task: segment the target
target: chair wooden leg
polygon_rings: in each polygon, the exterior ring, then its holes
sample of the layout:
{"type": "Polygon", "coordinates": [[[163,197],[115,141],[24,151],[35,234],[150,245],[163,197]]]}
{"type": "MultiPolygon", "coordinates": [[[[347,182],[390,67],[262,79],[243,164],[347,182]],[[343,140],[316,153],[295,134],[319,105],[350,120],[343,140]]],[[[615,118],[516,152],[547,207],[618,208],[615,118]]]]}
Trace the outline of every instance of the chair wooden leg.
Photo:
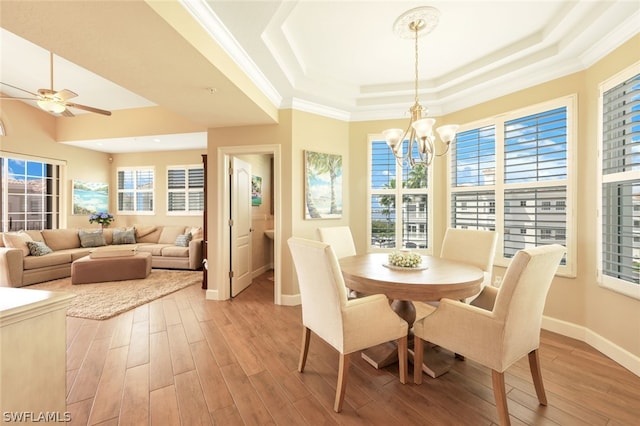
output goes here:
{"type": "Polygon", "coordinates": [[[498,412],[499,422],[501,426],[510,426],[510,421],[508,409],[506,394],[504,378],[504,373],[499,372],[495,370],[492,370],[492,382],[497,411],[498,412]]]}
{"type": "Polygon", "coordinates": [[[348,373],[350,364],[350,354],[340,354],[338,377],[337,385],[336,394],[334,405],[334,411],[339,413],[342,409],[344,399],[348,373]]]}
{"type": "Polygon", "coordinates": [[[303,331],[301,349],[299,363],[298,367],[298,371],[302,373],[304,369],[306,362],[309,347],[310,335],[311,331],[308,327],[303,327],[303,331]]]}
{"type": "Polygon", "coordinates": [[[419,337],[415,335],[414,342],[414,384],[422,384],[422,374],[423,352],[423,340],[419,337]]]}
{"type": "Polygon", "coordinates": [[[540,404],[546,406],[547,402],[540,366],[539,356],[537,348],[528,354],[529,364],[534,386],[536,391],[537,396],[540,404]]]}
{"type": "Polygon", "coordinates": [[[407,380],[408,370],[408,335],[398,339],[398,349],[399,365],[399,369],[400,383],[405,384],[407,380]]]}

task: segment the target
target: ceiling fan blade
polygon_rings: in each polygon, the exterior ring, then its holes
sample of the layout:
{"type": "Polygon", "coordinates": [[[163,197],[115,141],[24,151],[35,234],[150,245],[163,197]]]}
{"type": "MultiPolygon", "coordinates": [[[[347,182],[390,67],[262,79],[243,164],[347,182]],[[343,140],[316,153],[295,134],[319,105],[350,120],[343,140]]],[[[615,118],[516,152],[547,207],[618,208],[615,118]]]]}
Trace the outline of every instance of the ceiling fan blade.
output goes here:
{"type": "Polygon", "coordinates": [[[68,107],[75,108],[87,111],[104,115],[109,116],[112,114],[110,111],[100,109],[88,106],[73,103],[67,102],[66,105],[68,107]]]}
{"type": "Polygon", "coordinates": [[[73,91],[66,89],[62,89],[64,90],[59,91],[54,94],[54,97],[58,98],[63,101],[79,96],[74,92],[73,91]]]}
{"type": "Polygon", "coordinates": [[[22,100],[37,101],[41,99],[37,98],[33,98],[17,97],[7,97],[1,96],[3,97],[0,97],[1,100],[22,100]]]}
{"type": "MultiPolygon", "coordinates": [[[[7,83],[1,82],[0,83],[0,84],[19,90],[23,92],[28,93],[35,97],[38,97],[38,94],[34,93],[29,91],[12,85],[7,83]]],[[[18,99],[17,97],[16,99],[18,99]]]]}

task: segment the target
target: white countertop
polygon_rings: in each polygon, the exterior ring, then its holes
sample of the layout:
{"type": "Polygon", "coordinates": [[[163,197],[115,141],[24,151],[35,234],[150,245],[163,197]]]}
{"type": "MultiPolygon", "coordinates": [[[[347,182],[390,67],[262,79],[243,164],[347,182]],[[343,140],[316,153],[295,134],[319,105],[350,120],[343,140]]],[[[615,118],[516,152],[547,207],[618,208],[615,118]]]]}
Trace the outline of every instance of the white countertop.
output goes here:
{"type": "Polygon", "coordinates": [[[0,327],[33,314],[29,312],[38,314],[56,309],[64,308],[68,307],[69,302],[76,295],[66,292],[54,292],[42,290],[4,287],[0,287],[0,327]]]}

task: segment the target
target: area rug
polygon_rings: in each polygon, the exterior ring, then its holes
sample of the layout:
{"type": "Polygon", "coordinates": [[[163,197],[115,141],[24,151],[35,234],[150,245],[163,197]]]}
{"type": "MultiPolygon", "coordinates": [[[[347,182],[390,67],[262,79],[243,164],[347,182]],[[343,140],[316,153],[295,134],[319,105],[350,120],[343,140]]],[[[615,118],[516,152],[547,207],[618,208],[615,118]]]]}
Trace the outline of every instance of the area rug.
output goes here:
{"type": "Polygon", "coordinates": [[[72,285],[70,277],[28,286],[28,288],[52,291],[64,291],[77,295],[71,301],[67,314],[68,316],[99,320],[106,319],[161,297],[202,281],[202,272],[194,271],[158,270],[154,269],[146,279],[129,280],[88,284],[72,285]]]}

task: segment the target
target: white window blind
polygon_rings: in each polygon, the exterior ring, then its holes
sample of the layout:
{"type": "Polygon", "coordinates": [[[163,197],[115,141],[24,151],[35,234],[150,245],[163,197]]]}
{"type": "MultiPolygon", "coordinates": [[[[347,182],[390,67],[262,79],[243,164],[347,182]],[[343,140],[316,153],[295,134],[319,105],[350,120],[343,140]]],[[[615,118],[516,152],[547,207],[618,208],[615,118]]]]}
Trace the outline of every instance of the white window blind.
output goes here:
{"type": "Polygon", "coordinates": [[[451,167],[451,227],[473,229],[494,230],[496,225],[495,210],[495,125],[490,125],[483,127],[460,132],[457,136],[451,150],[451,155],[453,167],[451,167]]]}
{"type": "MultiPolygon", "coordinates": [[[[566,246],[567,215],[565,208],[548,210],[547,204],[566,205],[568,176],[567,147],[568,131],[567,106],[511,119],[504,123],[504,216],[503,258],[511,258],[519,250],[540,245],[556,243],[566,246]],[[547,186],[547,182],[558,182],[562,185],[547,186]],[[542,234],[555,237],[545,239],[542,234]],[[526,233],[519,232],[526,228],[526,233]]],[[[566,259],[562,259],[561,264],[566,266],[566,259]]]]}
{"type": "Polygon", "coordinates": [[[635,297],[640,298],[640,226],[640,156],[640,65],[636,65],[601,85],[601,112],[600,151],[601,165],[600,229],[601,245],[599,267],[599,280],[602,285],[635,297]]]}
{"type": "Polygon", "coordinates": [[[167,171],[168,199],[167,207],[168,209],[168,214],[178,214],[182,215],[197,214],[201,214],[204,210],[204,169],[202,165],[195,165],[191,166],[168,166],[167,171]]]}
{"type": "Polygon", "coordinates": [[[118,196],[117,203],[118,214],[127,214],[154,213],[154,203],[155,173],[153,168],[118,168],[117,173],[118,196]]]}
{"type": "MultiPolygon", "coordinates": [[[[410,248],[425,249],[429,248],[429,207],[428,180],[428,168],[423,165],[416,165],[413,169],[407,165],[400,166],[390,149],[380,135],[370,138],[369,163],[369,210],[368,232],[371,249],[410,248]]],[[[403,145],[404,150],[408,149],[408,144],[406,140],[403,145]]]]}
{"type": "Polygon", "coordinates": [[[560,274],[575,275],[575,256],[574,243],[566,238],[574,235],[575,224],[570,221],[574,195],[572,188],[571,145],[575,139],[575,95],[563,98],[486,119],[481,122],[463,126],[453,146],[450,163],[450,223],[452,227],[497,230],[501,239],[496,255],[496,264],[506,266],[517,250],[559,242],[569,250],[559,270],[560,274]]]}

